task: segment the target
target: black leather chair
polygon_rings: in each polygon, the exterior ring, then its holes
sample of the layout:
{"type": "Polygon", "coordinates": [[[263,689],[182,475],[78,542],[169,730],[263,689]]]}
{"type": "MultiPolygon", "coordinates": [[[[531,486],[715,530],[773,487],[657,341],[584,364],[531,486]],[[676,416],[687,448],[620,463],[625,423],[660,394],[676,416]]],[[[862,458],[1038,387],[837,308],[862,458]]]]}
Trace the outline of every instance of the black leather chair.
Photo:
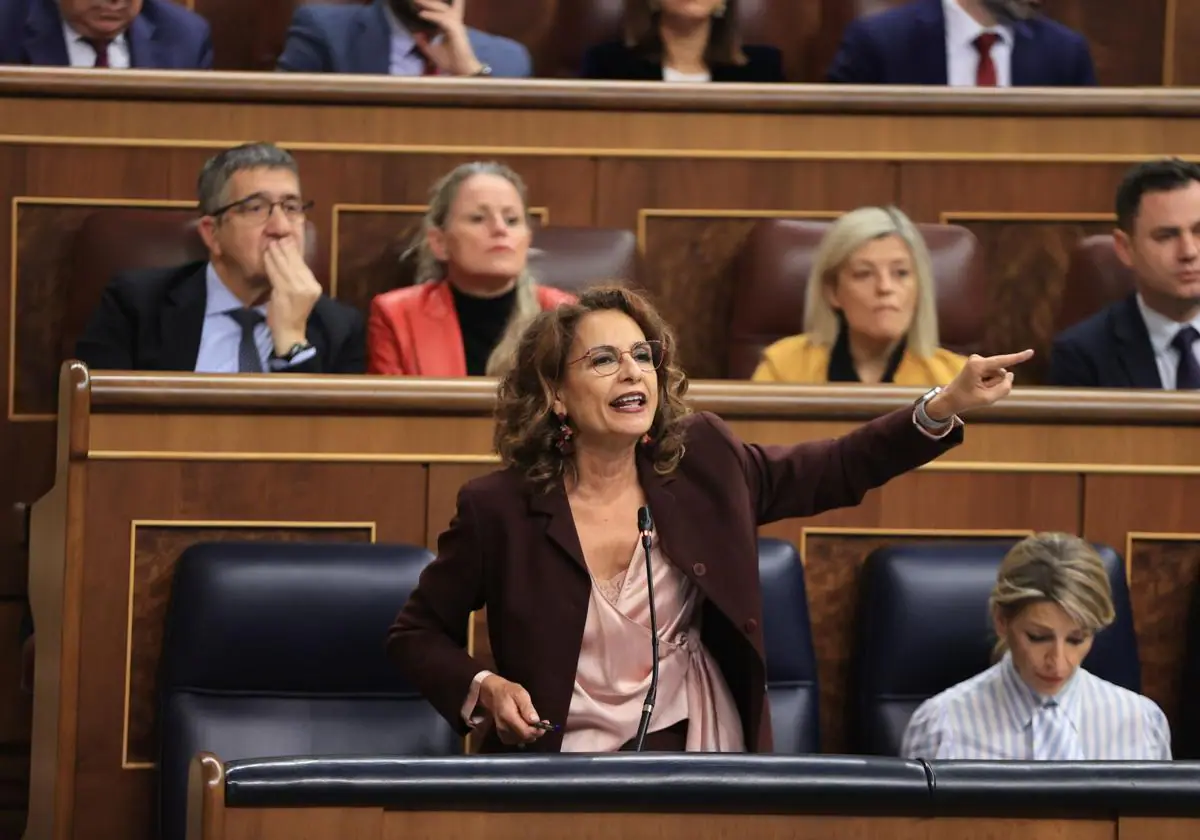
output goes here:
{"type": "Polygon", "coordinates": [[[776,753],[819,753],[818,702],[819,691],[803,569],[798,551],[790,542],[762,537],[759,541],[759,563],[763,600],[764,637],[767,659],[767,688],[776,753]]]}
{"type": "MultiPolygon", "coordinates": [[[[999,563],[1014,541],[980,544],[897,545],[878,549],[868,557],[861,576],[856,639],[852,659],[851,752],[864,754],[898,755],[903,732],[914,710],[926,699],[990,667],[994,635],[987,605],[999,563]]],[[[1117,617],[1111,627],[1100,633],[1083,665],[1095,675],[1134,691],[1140,691],[1140,663],[1122,557],[1107,547],[1097,546],[1110,578],[1117,617]]]]}
{"type": "Polygon", "coordinates": [[[242,759],[328,755],[387,756],[461,754],[463,742],[424,699],[404,682],[385,656],[385,633],[433,555],[425,548],[397,545],[306,543],[220,542],[192,545],[179,558],[165,624],[159,690],[160,760],[160,819],[162,840],[184,840],[188,762],[201,750],[242,759]]]}

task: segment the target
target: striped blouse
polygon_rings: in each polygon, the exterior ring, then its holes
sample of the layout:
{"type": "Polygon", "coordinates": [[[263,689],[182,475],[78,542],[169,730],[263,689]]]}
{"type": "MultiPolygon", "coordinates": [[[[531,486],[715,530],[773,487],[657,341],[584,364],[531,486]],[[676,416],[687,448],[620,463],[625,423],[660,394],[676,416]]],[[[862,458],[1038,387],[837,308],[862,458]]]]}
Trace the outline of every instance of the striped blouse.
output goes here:
{"type": "MultiPolygon", "coordinates": [[[[902,738],[901,757],[911,758],[965,760],[1033,760],[1033,717],[1050,698],[1042,698],[1028,687],[1013,667],[1009,653],[1000,662],[978,675],[927,700],[914,712],[902,738]]],[[[1078,744],[1084,760],[1171,760],[1169,724],[1160,708],[1148,698],[1108,682],[1080,668],[1055,699],[1078,737],[1078,744]]]]}

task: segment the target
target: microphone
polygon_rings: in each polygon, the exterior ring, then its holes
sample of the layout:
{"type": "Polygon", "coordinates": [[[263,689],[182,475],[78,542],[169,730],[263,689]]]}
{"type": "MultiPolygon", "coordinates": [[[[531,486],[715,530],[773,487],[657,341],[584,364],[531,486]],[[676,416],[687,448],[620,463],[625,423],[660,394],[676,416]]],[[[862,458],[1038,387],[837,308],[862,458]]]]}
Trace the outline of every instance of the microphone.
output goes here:
{"type": "Polygon", "coordinates": [[[659,641],[657,627],[651,558],[652,535],[654,527],[649,507],[644,505],[638,509],[638,527],[645,558],[651,635],[652,669],[650,685],[644,700],[643,709],[635,741],[634,751],[641,752],[655,703],[659,677],[659,641]]]}

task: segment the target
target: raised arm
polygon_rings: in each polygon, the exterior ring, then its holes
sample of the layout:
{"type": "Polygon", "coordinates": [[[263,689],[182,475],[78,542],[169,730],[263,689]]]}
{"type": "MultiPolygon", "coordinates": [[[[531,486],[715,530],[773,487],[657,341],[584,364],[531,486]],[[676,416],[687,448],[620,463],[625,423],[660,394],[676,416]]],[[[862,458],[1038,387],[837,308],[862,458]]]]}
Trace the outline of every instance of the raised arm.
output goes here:
{"type": "Polygon", "coordinates": [[[874,420],[840,438],[788,446],[765,446],[740,443],[715,417],[709,420],[727,437],[741,459],[759,525],[786,518],[811,516],[827,510],[858,504],[869,490],[932,460],[963,441],[960,415],[1000,400],[1012,390],[1013,375],[1009,368],[1032,357],[1032,350],[1016,354],[991,357],[972,356],[953,382],[916,406],[903,408],[874,420]]]}

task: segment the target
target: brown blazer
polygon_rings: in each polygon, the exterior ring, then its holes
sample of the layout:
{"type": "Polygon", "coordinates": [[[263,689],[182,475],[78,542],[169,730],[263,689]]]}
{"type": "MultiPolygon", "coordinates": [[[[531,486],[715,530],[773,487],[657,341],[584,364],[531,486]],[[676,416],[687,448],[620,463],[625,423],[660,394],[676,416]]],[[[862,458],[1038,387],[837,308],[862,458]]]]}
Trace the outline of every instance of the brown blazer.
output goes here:
{"type": "MultiPolygon", "coordinates": [[[[699,413],[686,418],[686,453],[672,475],[657,475],[647,457],[639,455],[639,474],[665,554],[704,594],[702,639],[721,669],[740,712],[748,751],[771,752],[772,740],[765,688],[766,677],[757,540],[758,525],[859,503],[867,491],[942,454],[963,439],[961,427],[941,442],[932,440],[915,427],[912,408],[905,408],[870,422],[840,439],[785,446],[744,445],[713,413],[699,413]]],[[[592,587],[562,483],[539,492],[517,470],[507,469],[470,481],[459,491],[457,513],[438,541],[438,557],[426,569],[390,631],[387,651],[404,674],[458,731],[466,732],[460,709],[481,666],[465,650],[468,614],[487,605],[489,636],[498,674],[525,687],[540,715],[555,724],[566,724],[592,587]]],[[[561,749],[562,734],[548,733],[527,749],[554,753],[561,749]]],[[[481,748],[488,752],[508,749],[489,731],[481,748]]]]}

